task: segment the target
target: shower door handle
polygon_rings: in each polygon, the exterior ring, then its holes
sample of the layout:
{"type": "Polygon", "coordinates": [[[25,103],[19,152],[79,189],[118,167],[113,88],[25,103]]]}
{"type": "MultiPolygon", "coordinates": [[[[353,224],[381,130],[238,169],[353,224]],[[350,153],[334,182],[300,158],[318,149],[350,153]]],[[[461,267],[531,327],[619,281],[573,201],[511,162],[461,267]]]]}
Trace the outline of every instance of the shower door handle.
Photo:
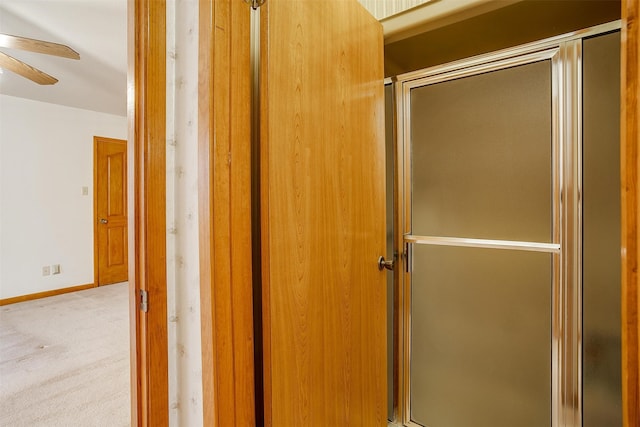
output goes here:
{"type": "Polygon", "coordinates": [[[382,256],[380,256],[378,260],[378,268],[381,272],[384,269],[391,270],[391,272],[394,268],[394,260],[387,260],[382,256]]]}

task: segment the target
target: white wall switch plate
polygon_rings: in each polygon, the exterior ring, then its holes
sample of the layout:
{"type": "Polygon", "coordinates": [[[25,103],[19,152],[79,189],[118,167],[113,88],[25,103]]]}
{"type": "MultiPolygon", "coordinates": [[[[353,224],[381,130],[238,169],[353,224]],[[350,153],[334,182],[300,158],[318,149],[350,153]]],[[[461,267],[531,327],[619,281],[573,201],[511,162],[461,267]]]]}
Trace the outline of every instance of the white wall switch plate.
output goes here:
{"type": "Polygon", "coordinates": [[[52,265],[51,268],[52,274],[60,274],[60,265],[58,264],[54,265],[52,265]]]}
{"type": "Polygon", "coordinates": [[[48,266],[44,266],[42,269],[42,274],[43,276],[47,276],[51,274],[50,271],[50,267],[48,266]]]}

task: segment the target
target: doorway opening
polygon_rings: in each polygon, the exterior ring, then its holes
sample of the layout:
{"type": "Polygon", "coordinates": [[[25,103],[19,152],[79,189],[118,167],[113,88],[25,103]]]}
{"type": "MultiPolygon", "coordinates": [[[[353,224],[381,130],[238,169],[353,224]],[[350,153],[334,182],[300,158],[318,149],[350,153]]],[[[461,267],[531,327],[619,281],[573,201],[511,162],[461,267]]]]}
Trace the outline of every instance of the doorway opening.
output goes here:
{"type": "Polygon", "coordinates": [[[394,388],[389,412],[406,426],[437,425],[621,425],[620,345],[619,98],[619,21],[567,35],[400,76],[393,87],[397,125],[396,218],[395,249],[404,266],[396,275],[393,334],[394,352],[394,388]]]}

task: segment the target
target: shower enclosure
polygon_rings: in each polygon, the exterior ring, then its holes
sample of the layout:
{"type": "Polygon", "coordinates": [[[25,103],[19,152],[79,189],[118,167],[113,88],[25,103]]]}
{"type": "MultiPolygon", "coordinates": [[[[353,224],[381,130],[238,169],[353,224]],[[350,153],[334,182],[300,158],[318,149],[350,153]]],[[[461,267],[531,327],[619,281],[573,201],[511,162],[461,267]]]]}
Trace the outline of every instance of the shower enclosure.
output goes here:
{"type": "Polygon", "coordinates": [[[387,165],[388,177],[395,177],[395,222],[389,222],[399,266],[389,288],[395,290],[394,299],[389,298],[389,340],[396,364],[390,365],[390,418],[409,426],[621,426],[620,353],[619,44],[619,21],[559,37],[399,76],[387,89],[387,98],[394,101],[396,162],[387,165]]]}

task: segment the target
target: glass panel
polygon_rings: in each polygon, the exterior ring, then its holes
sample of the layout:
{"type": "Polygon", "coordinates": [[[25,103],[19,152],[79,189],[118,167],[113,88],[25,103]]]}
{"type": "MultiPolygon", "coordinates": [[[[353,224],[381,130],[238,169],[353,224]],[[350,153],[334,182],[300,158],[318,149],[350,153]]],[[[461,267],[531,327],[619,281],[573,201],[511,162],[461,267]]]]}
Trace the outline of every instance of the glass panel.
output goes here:
{"type": "Polygon", "coordinates": [[[621,392],[620,279],[620,168],[619,142],[620,100],[619,96],[620,78],[620,35],[618,32],[585,40],[583,44],[584,123],[583,160],[583,299],[583,421],[584,427],[621,426],[621,392]]]}
{"type": "MultiPolygon", "coordinates": [[[[393,210],[394,190],[393,186],[394,176],[394,155],[393,151],[394,145],[393,137],[394,133],[393,122],[393,94],[391,85],[385,85],[385,127],[386,141],[385,145],[386,163],[386,253],[385,258],[394,255],[393,240],[393,210]]],[[[393,408],[394,386],[393,377],[394,349],[393,345],[394,339],[394,294],[393,271],[387,271],[387,366],[388,401],[388,419],[393,421],[393,408]]]]}
{"type": "Polygon", "coordinates": [[[414,245],[411,304],[411,414],[414,421],[431,427],[494,427],[499,426],[538,427],[551,424],[551,306],[552,254],[485,249],[414,245]]]}
{"type": "Polygon", "coordinates": [[[539,62],[413,89],[411,93],[412,181],[412,233],[418,235],[450,236],[495,239],[552,242],[552,126],[551,61],[539,62]]]}

